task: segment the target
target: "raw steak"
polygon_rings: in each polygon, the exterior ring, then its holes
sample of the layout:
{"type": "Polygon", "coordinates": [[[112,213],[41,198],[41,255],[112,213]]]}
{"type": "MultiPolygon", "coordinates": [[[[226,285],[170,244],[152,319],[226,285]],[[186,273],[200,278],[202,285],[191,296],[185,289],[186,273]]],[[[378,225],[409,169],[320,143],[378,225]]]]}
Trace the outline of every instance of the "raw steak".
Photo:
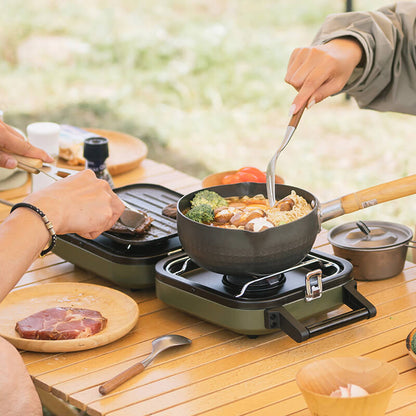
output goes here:
{"type": "Polygon", "coordinates": [[[88,337],[97,333],[106,327],[107,320],[100,312],[87,309],[64,307],[55,307],[40,311],[25,318],[17,322],[15,329],[22,338],[44,340],[64,340],[88,337]]]}

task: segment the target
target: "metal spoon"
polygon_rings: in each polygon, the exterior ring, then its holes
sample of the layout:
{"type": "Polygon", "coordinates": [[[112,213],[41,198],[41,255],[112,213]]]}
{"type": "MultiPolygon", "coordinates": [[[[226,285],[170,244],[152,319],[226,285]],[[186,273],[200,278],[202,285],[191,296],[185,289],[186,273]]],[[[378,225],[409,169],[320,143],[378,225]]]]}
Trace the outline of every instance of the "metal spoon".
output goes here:
{"type": "Polygon", "coordinates": [[[144,371],[144,370],[160,352],[172,347],[191,344],[192,341],[190,339],[180,335],[171,334],[162,336],[152,341],[152,353],[144,360],[135,364],[106,382],[99,387],[99,392],[103,395],[107,394],[134,376],[144,371]]]}
{"type": "Polygon", "coordinates": [[[304,111],[305,107],[304,105],[296,114],[292,116],[288,124],[284,138],[280,146],[270,161],[267,167],[266,172],[266,180],[267,196],[269,203],[270,207],[273,207],[276,201],[275,196],[275,171],[276,163],[277,159],[289,142],[297,126],[304,111]]]}

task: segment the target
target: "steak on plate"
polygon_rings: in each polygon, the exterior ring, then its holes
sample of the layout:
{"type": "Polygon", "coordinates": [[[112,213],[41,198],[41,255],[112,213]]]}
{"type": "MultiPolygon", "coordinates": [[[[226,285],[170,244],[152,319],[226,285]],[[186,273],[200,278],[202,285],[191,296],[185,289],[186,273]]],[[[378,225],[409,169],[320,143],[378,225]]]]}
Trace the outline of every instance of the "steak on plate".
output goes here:
{"type": "Polygon", "coordinates": [[[16,330],[22,338],[41,340],[65,340],[89,337],[97,333],[105,328],[107,320],[100,312],[93,310],[79,308],[63,307],[55,307],[40,311],[21,320],[16,323],[16,330]]]}

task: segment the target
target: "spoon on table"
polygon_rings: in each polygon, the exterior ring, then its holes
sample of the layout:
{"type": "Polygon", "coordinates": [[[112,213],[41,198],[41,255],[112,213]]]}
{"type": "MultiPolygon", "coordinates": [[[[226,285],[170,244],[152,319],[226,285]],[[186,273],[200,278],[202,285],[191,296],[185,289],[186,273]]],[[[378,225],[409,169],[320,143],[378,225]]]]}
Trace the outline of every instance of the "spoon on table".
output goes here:
{"type": "Polygon", "coordinates": [[[266,180],[267,196],[269,203],[270,207],[274,206],[276,201],[275,196],[275,171],[276,163],[277,159],[289,142],[296,128],[305,109],[306,104],[300,108],[300,109],[297,113],[292,116],[288,124],[284,138],[280,146],[270,161],[267,167],[266,172],[266,180]]]}
{"type": "MultiPolygon", "coordinates": [[[[48,164],[44,164],[42,160],[13,154],[12,156],[18,161],[17,167],[30,173],[35,174],[42,173],[56,181],[70,175],[78,173],[78,171],[60,168],[56,166],[48,164]]],[[[136,209],[128,203],[120,198],[126,208],[118,220],[125,226],[134,230],[142,225],[146,219],[146,215],[136,209]]]]}
{"type": "Polygon", "coordinates": [[[144,360],[135,364],[109,380],[99,387],[99,392],[103,395],[107,394],[123,383],[139,373],[143,372],[145,368],[149,365],[158,354],[167,349],[172,347],[191,344],[192,340],[180,335],[171,334],[159,337],[152,341],[152,353],[144,360]]]}

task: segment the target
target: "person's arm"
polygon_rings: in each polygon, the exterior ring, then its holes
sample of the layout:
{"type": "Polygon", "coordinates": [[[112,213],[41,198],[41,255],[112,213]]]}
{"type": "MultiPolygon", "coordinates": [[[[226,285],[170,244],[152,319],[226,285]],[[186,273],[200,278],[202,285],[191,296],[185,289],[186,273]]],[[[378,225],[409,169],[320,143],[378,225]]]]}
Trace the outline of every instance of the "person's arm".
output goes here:
{"type": "MultiPolygon", "coordinates": [[[[107,182],[97,179],[91,170],[86,170],[63,179],[40,191],[29,195],[24,201],[38,208],[45,213],[57,234],[76,233],[86,238],[95,238],[114,224],[124,210],[124,205],[112,190],[107,182]]],[[[21,207],[14,210],[0,225],[0,262],[1,266],[0,289],[0,301],[5,297],[48,243],[50,235],[41,217],[35,212],[28,208],[21,207]]]]}
{"type": "Polygon", "coordinates": [[[338,74],[327,70],[325,79],[325,67],[318,75],[316,60],[294,62],[291,57],[286,80],[300,91],[294,102],[298,106],[305,102],[318,102],[327,96],[340,91],[347,92],[355,98],[360,107],[375,109],[381,111],[394,111],[412,114],[416,114],[416,40],[415,36],[416,20],[416,2],[402,2],[383,8],[375,12],[360,12],[344,13],[328,16],[310,48],[301,48],[316,53],[320,50],[328,58],[334,57],[340,68],[338,74]],[[334,53],[334,39],[352,41],[361,48],[361,58],[357,61],[357,56],[354,52],[351,57],[340,46],[334,53]],[[296,72],[303,66],[303,80],[296,79],[296,72]],[[316,90],[319,94],[314,101],[316,90]],[[351,64],[355,66],[351,72],[351,64]],[[327,88],[332,83],[333,88],[327,88]]]}

